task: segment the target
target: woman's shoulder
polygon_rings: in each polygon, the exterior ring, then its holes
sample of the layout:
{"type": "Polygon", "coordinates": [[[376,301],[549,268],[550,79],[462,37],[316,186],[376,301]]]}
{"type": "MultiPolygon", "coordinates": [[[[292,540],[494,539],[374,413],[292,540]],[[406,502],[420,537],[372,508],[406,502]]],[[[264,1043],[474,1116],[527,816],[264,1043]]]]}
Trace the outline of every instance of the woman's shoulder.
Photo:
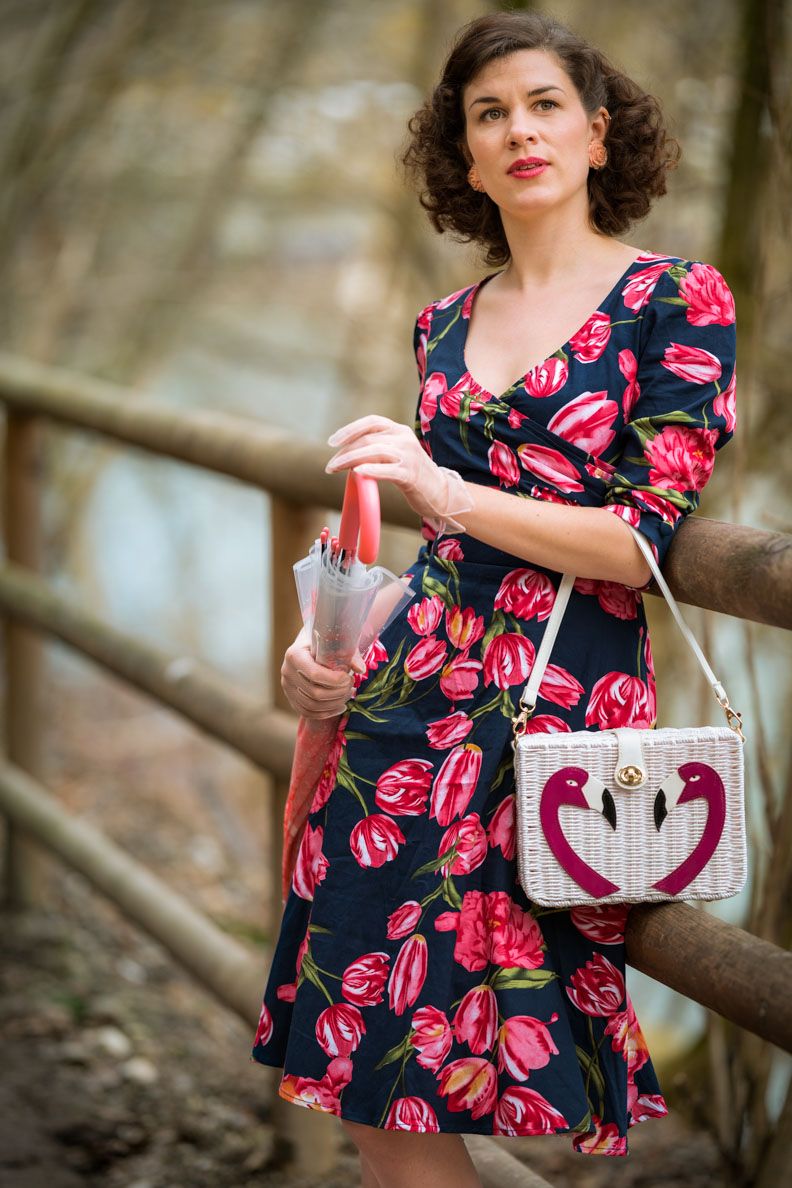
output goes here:
{"type": "Polygon", "coordinates": [[[681,317],[691,325],[731,325],[735,320],[735,309],[733,297],[723,276],[714,266],[698,260],[652,252],[642,252],[633,263],[622,292],[624,303],[636,313],[651,303],[656,314],[666,317],[681,317]]]}
{"type": "Polygon", "coordinates": [[[470,284],[444,297],[432,302],[422,310],[417,319],[418,328],[425,331],[429,329],[433,320],[439,315],[446,315],[451,314],[455,317],[460,317],[465,320],[469,319],[472,306],[476,293],[481,285],[495,274],[488,274],[470,284]]]}

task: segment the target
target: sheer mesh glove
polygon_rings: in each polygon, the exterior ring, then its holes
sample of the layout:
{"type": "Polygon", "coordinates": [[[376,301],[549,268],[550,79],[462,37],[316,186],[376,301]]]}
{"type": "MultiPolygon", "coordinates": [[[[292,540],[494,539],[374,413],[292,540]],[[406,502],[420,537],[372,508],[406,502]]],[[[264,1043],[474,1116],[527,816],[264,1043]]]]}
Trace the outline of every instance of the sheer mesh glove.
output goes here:
{"type": "Polygon", "coordinates": [[[360,474],[393,483],[400,488],[413,510],[429,521],[438,533],[451,529],[464,532],[464,526],[452,517],[472,509],[474,505],[468,488],[457,471],[436,465],[423,448],[412,429],[382,416],[370,415],[354,421],[336,431],[328,440],[330,447],[341,447],[326,465],[327,474],[353,468],[360,474]]]}

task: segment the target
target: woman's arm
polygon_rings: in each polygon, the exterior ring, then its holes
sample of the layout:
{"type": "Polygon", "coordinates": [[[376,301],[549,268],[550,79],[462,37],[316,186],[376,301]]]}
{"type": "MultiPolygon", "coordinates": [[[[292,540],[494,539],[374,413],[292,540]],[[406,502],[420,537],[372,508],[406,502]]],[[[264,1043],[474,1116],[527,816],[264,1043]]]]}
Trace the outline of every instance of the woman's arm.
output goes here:
{"type": "Polygon", "coordinates": [[[521,557],[534,564],[582,578],[591,578],[620,583],[630,587],[641,588],[649,582],[651,573],[625,522],[603,508],[569,506],[512,495],[494,488],[465,483],[473,504],[472,509],[455,517],[470,535],[505,552],[521,557]]]}
{"type": "Polygon", "coordinates": [[[625,523],[603,508],[572,507],[518,496],[462,480],[460,476],[436,465],[422,448],[412,429],[383,417],[369,415],[345,426],[330,437],[331,446],[342,446],[325,468],[330,473],[354,467],[362,474],[394,483],[401,489],[411,506],[424,517],[449,521],[481,541],[535,564],[560,572],[573,572],[576,576],[607,580],[639,588],[647,583],[651,574],[625,523]]]}

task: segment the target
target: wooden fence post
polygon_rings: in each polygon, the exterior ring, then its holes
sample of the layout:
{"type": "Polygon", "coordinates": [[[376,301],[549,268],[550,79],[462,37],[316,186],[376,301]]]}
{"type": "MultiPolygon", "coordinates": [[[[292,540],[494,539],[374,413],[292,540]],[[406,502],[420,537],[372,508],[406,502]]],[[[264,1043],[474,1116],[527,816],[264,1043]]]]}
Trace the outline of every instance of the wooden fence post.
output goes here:
{"type": "MultiPolygon", "coordinates": [[[[294,563],[307,553],[322,524],[317,511],[296,506],[276,496],[271,496],[271,595],[272,617],[271,642],[271,682],[274,702],[278,707],[290,709],[280,685],[280,671],[283,655],[298,633],[302,624],[292,569],[294,563]]],[[[272,1104],[277,1128],[291,1146],[290,1170],[294,1174],[320,1178],[333,1170],[337,1155],[339,1128],[337,1119],[320,1111],[297,1108],[277,1097],[272,1104]]],[[[283,817],[288,789],[286,782],[273,780],[270,849],[272,868],[271,893],[271,925],[274,933],[281,915],[281,870],[283,817]]]]}
{"type": "MultiPolygon", "coordinates": [[[[7,557],[40,574],[44,568],[40,510],[41,505],[43,424],[39,418],[7,409],[4,470],[3,517],[7,557]]],[[[43,710],[43,691],[44,643],[38,633],[9,617],[4,620],[5,669],[5,748],[8,759],[36,778],[44,779],[43,738],[45,726],[43,710]]],[[[45,863],[41,850],[8,822],[6,826],[3,899],[12,907],[30,906],[42,900],[45,863]]]]}

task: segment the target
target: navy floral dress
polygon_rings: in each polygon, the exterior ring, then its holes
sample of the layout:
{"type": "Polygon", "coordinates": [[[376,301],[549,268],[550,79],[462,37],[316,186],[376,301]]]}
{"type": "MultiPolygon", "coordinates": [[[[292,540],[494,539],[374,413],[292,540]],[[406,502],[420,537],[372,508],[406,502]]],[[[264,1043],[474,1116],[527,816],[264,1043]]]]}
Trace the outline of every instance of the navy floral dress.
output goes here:
{"type": "MultiPolygon", "coordinates": [[[[628,1126],[667,1111],[625,986],[623,933],[628,908],[616,905],[550,911],[529,903],[516,879],[511,718],[530,669],[561,576],[464,535],[436,534],[424,524],[425,543],[411,572],[415,599],[370,648],[364,676],[342,720],[310,813],[282,923],[253,1051],[255,1061],[285,1069],[279,1093],[294,1103],[388,1129],[517,1135],[569,1132],[583,1153],[626,1154],[628,1126]]],[[[464,479],[527,499],[603,508],[640,527],[661,560],[682,518],[696,506],[715,456],[734,431],[734,304],[721,275],[708,265],[646,253],[637,259],[573,339],[499,396],[483,390],[467,372],[463,349],[477,284],[427,307],[417,320],[415,342],[422,384],[415,430],[436,463],[458,470],[464,479]]],[[[580,579],[574,590],[529,729],[548,732],[654,724],[655,686],[641,593],[614,582],[580,579]]]]}

